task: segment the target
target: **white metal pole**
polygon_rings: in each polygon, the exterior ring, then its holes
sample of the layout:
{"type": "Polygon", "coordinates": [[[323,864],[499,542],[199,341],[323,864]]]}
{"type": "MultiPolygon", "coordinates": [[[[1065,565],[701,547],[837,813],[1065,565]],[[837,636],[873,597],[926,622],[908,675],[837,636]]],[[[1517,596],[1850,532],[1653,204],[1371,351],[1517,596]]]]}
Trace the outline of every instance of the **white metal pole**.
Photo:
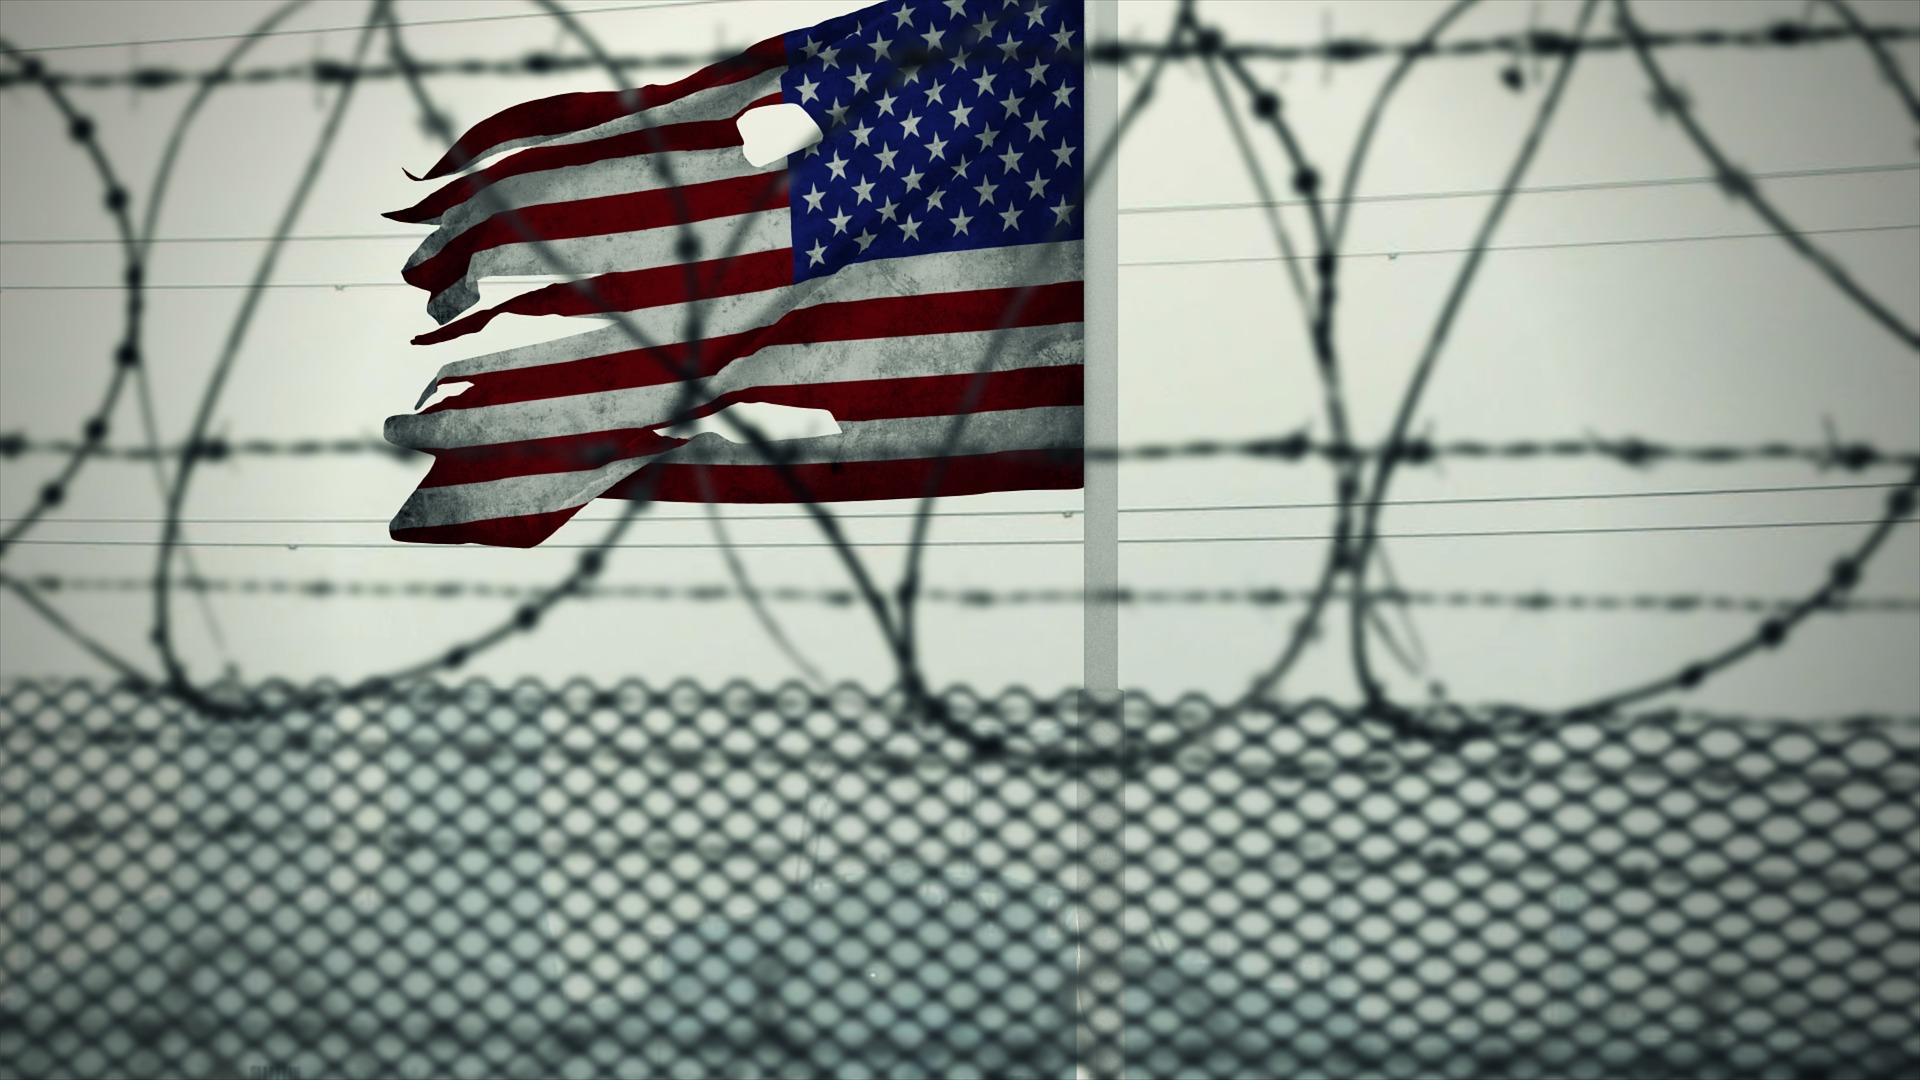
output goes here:
{"type": "MultiPolygon", "coordinates": [[[[1079,950],[1076,977],[1076,1061],[1078,1075],[1094,1080],[1123,1075],[1124,779],[1120,769],[1110,766],[1079,770],[1075,785],[1079,858],[1077,910],[1079,950]]],[[[1119,683],[1119,648],[1116,594],[1118,583],[1118,462],[1088,456],[1084,464],[1083,541],[1083,692],[1079,749],[1096,753],[1117,751],[1124,740],[1119,683]]],[[[1099,176],[1090,176],[1084,199],[1084,446],[1110,449],[1118,444],[1118,214],[1119,164],[1117,152],[1099,176]]],[[[1086,0],[1083,167],[1090,169],[1117,132],[1119,113],[1118,67],[1093,60],[1095,46],[1118,41],[1118,0],[1086,0]]]]}

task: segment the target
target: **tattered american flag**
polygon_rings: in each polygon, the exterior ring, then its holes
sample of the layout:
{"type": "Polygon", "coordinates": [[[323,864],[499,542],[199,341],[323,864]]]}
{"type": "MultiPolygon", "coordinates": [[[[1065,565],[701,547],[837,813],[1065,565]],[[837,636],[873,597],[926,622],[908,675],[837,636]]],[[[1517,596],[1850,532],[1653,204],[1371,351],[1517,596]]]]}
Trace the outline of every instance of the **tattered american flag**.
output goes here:
{"type": "Polygon", "coordinates": [[[403,277],[426,292],[439,328],[414,340],[425,345],[474,333],[501,314],[605,318],[613,308],[630,322],[446,364],[425,393],[471,384],[422,410],[387,420],[389,441],[434,455],[435,464],[390,525],[397,541],[534,546],[595,497],[734,502],[884,499],[1082,485],[1082,5],[1076,0],[893,0],[764,41],[675,83],[622,92],[564,94],[514,106],[472,127],[421,180],[462,174],[393,219],[438,226],[408,261],[403,277]],[[771,443],[790,471],[784,479],[755,447],[711,433],[676,439],[662,429],[748,401],[830,411],[841,433],[771,443]],[[761,169],[746,161],[736,120],[748,110],[784,102],[803,107],[826,135],[818,144],[761,169]],[[466,315],[488,275],[555,274],[554,260],[578,280],[547,285],[466,315]],[[964,414],[952,455],[941,456],[964,414]]]}

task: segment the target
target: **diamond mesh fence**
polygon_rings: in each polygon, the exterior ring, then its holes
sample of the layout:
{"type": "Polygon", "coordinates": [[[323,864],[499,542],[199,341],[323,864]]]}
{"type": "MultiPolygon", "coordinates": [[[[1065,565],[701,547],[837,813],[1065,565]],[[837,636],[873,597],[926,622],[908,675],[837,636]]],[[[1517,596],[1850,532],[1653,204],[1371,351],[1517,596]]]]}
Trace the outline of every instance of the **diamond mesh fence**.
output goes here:
{"type": "Polygon", "coordinates": [[[854,689],[422,685],[349,706],[302,707],[290,686],[255,688],[258,701],[292,703],[265,720],[211,721],[149,691],[77,682],[15,682],[0,690],[4,979],[0,999],[0,1073],[11,1076],[383,1077],[388,1076],[1073,1076],[1104,1006],[1128,1076],[1912,1076],[1920,1065],[1920,728],[1900,720],[1784,725],[1670,712],[1557,727],[1415,738],[1328,707],[1226,710],[1194,696],[1168,705],[1129,696],[1119,714],[1129,753],[1108,754],[1078,696],[946,694],[948,715],[989,736],[985,755],[931,735],[895,698],[854,689]]]}

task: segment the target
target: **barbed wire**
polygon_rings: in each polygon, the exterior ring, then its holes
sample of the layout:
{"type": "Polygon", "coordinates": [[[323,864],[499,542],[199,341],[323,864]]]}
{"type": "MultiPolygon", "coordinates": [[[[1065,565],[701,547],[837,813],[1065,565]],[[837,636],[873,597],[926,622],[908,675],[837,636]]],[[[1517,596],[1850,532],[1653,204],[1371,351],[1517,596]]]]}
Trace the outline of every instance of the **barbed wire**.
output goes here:
{"type": "MultiPolygon", "coordinates": [[[[1439,440],[1424,437],[1404,439],[1399,445],[1347,445],[1299,434],[1275,438],[1145,443],[1111,448],[1089,447],[1084,452],[1090,459],[1144,462],[1186,458],[1240,457],[1288,462],[1380,461],[1392,456],[1403,466],[1437,465],[1450,460],[1508,460],[1597,459],[1637,468],[1666,464],[1723,465],[1784,462],[1854,472],[1880,468],[1909,469],[1920,465],[1920,450],[1892,450],[1864,441],[1822,444],[1782,442],[1683,444],[1629,436],[1493,441],[1473,439],[1439,440]]],[[[99,460],[138,461],[177,459],[189,452],[198,460],[217,463],[243,457],[381,456],[405,463],[420,463],[423,454],[377,439],[204,439],[197,443],[158,447],[92,445],[77,440],[32,437],[20,432],[0,434],[0,461],[31,455],[70,455],[83,451],[99,460]]]]}
{"type": "MultiPolygon", "coordinates": [[[[1633,48],[1630,35],[1599,35],[1577,38],[1537,29],[1531,33],[1496,35],[1426,45],[1416,41],[1381,41],[1364,37],[1340,37],[1312,43],[1225,43],[1205,52],[1196,44],[1125,40],[1091,52],[1094,62],[1120,64],[1155,58],[1190,60],[1208,56],[1286,63],[1355,64],[1412,57],[1424,60],[1499,57],[1526,59],[1581,53],[1626,52],[1633,48]]],[[[361,63],[319,57],[310,61],[238,70],[142,65],[114,71],[46,71],[41,80],[54,86],[96,90],[156,91],[198,86],[254,86],[290,82],[337,86],[352,82],[404,79],[409,72],[397,63],[361,63]]],[[[602,71],[609,60],[626,70],[673,69],[704,66],[730,58],[738,49],[688,52],[623,53],[600,57],[535,50],[513,56],[413,60],[410,69],[417,77],[549,77],[602,71]]],[[[1863,41],[1891,44],[1920,40],[1920,27],[1895,24],[1817,27],[1785,20],[1740,29],[1715,28],[1648,34],[1646,40],[1651,48],[1776,50],[1863,41]]],[[[31,75],[0,72],[0,90],[31,86],[36,80],[31,75]]],[[[161,43],[153,41],[129,41],[85,47],[128,47],[161,43]]],[[[289,31],[293,33],[341,32],[355,28],[335,28],[331,31],[289,31]]],[[[435,21],[400,25],[439,25],[435,21]]]]}
{"type": "MultiPolygon", "coordinates": [[[[1680,615],[1739,613],[1762,614],[1790,611],[1801,598],[1701,593],[1575,593],[1532,591],[1378,589],[1366,599],[1371,603],[1442,608],[1507,609],[1532,613],[1581,612],[1640,612],[1680,615]]],[[[1281,607],[1305,603],[1312,590],[1271,587],[1221,588],[1161,588],[1125,586],[1092,594],[1077,588],[928,587],[920,592],[923,601],[972,608],[1078,605],[1090,602],[1132,606],[1222,606],[1281,607]]],[[[537,596],[543,586],[472,580],[362,580],[319,577],[178,577],[175,587],[214,594],[287,596],[319,600],[338,598],[358,599],[513,600],[537,596]]],[[[599,583],[581,589],[579,599],[712,603],[741,601],[749,594],[731,583],[599,583]]],[[[153,579],[143,576],[93,577],[31,573],[21,579],[40,592],[142,593],[153,590],[153,579]]],[[[751,595],[774,602],[852,608],[860,602],[852,589],[767,584],[750,589],[751,595]]],[[[1834,599],[1826,610],[1834,614],[1920,614],[1920,597],[1844,597],[1834,599]]],[[[1333,598],[1347,599],[1344,590],[1333,598]]]]}
{"type": "MultiPolygon", "coordinates": [[[[1724,532],[1895,526],[1920,522],[1920,518],[1899,516],[1887,518],[1809,519],[1644,525],[1621,525],[1407,531],[1377,534],[1379,540],[1462,539],[1520,537],[1671,534],[1706,534],[1724,532]]],[[[548,541],[542,546],[553,549],[584,548],[683,550],[853,548],[880,549],[927,547],[968,548],[1074,546],[1084,543],[1081,537],[995,538],[985,539],[851,540],[843,537],[839,540],[808,540],[620,541],[613,544],[548,541]]],[[[395,549],[390,543],[328,540],[304,536],[266,540],[175,540],[174,545],[183,548],[362,550],[424,550],[418,547],[395,549]]],[[[1116,543],[1132,545],[1189,545],[1304,542],[1317,543],[1339,540],[1335,533],[1171,536],[1122,536],[1116,543]]],[[[17,539],[16,544],[31,546],[151,548],[165,545],[164,540],[85,537],[17,539]]],[[[1909,489],[1896,489],[1895,501],[1909,489]]]]}

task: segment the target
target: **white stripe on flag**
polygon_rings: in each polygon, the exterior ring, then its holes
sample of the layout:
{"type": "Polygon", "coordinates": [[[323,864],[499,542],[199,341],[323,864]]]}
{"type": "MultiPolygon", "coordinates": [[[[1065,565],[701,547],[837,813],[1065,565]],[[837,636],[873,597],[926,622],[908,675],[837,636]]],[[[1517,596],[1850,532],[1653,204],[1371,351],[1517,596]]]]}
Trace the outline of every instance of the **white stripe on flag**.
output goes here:
{"type": "Polygon", "coordinates": [[[652,456],[620,460],[590,471],[537,474],[476,483],[415,489],[389,526],[396,530],[508,518],[561,510],[585,504],[651,461],[652,456]]]}

